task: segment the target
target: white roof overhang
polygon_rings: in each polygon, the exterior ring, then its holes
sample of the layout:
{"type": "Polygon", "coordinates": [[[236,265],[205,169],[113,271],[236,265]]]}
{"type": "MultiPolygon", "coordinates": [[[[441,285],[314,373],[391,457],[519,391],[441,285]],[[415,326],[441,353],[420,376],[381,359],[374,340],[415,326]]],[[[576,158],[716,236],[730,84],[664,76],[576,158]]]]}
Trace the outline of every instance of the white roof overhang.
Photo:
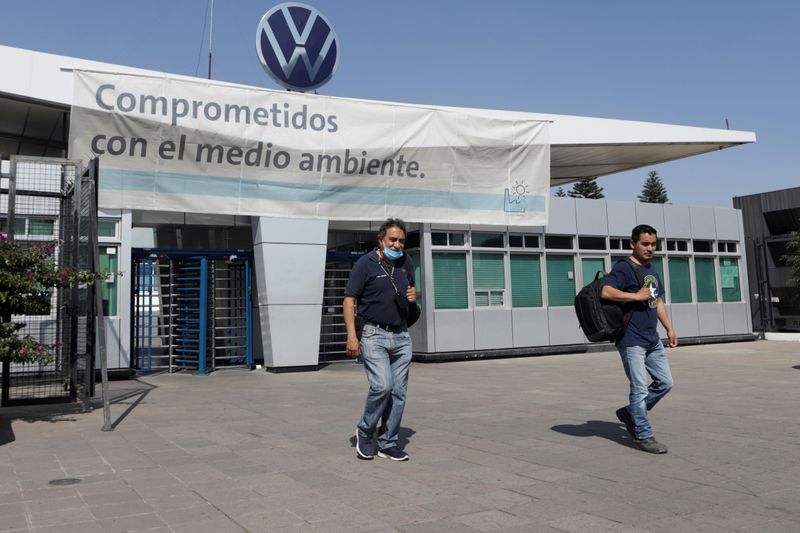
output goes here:
{"type": "MultiPolygon", "coordinates": [[[[496,110],[470,110],[470,112],[505,119],[535,119],[551,121],[551,185],[556,186],[586,178],[598,177],[749,143],[756,141],[754,132],[705,128],[612,119],[496,110]]],[[[66,114],[72,102],[73,85],[72,70],[78,69],[190,79],[195,78],[14,48],[0,45],[0,155],[46,155],[63,156],[67,140],[66,114]]],[[[459,109],[445,106],[420,106],[448,109],[459,109]]],[[[226,85],[236,85],[214,81],[226,85]]]]}

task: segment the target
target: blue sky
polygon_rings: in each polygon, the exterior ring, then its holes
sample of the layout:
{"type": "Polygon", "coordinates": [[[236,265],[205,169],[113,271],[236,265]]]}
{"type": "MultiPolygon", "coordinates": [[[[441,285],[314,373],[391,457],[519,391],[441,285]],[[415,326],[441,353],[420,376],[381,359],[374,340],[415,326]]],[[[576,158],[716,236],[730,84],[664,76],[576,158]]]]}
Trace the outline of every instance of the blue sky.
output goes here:
{"type": "MultiPolygon", "coordinates": [[[[731,197],[800,185],[798,168],[800,105],[800,1],[676,0],[660,3],[622,0],[548,1],[449,1],[305,0],[333,22],[341,44],[342,56],[337,74],[319,93],[331,95],[404,102],[579,115],[723,128],[727,117],[732,129],[755,131],[757,143],[599,179],[609,199],[632,200],[639,194],[648,170],[658,170],[674,203],[731,207],[731,197]]],[[[208,30],[206,16],[208,0],[62,1],[3,2],[0,44],[187,75],[206,75],[208,30]]],[[[261,69],[255,54],[255,29],[262,15],[278,1],[215,0],[213,78],[225,81],[277,88],[261,69]]]]}

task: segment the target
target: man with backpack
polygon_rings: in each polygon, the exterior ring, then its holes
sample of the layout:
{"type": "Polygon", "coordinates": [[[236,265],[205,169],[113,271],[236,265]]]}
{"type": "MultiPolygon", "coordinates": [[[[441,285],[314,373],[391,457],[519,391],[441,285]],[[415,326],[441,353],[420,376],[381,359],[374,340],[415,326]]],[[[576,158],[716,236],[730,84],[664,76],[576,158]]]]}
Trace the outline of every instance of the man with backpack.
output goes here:
{"type": "Polygon", "coordinates": [[[667,453],[667,447],[655,439],[647,414],[671,389],[673,382],[665,351],[657,329],[657,321],[661,322],[667,333],[669,347],[677,347],[678,341],[662,299],[663,283],[656,270],[650,263],[657,246],[657,232],[652,226],[639,225],[632,229],[631,241],[632,255],[625,261],[618,262],[603,282],[601,297],[606,300],[624,304],[629,308],[630,317],[624,332],[615,343],[620,354],[624,368],[630,384],[629,405],[616,410],[616,414],[638,446],[645,452],[659,454],[667,453]],[[651,379],[648,386],[648,373],[651,379]]]}

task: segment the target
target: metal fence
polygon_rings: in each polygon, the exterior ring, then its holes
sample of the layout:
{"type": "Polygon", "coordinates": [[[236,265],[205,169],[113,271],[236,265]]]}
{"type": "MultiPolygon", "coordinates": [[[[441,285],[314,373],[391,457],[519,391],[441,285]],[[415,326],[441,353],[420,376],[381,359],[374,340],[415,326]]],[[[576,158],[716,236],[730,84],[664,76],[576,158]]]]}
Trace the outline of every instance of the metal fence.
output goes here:
{"type": "MultiPolygon", "coordinates": [[[[0,221],[9,238],[27,243],[47,243],[55,247],[54,260],[59,267],[70,266],[86,270],[93,270],[97,214],[96,184],[97,162],[93,160],[87,168],[80,168],[77,162],[61,159],[21,157],[11,157],[8,174],[2,175],[0,186],[0,221]]],[[[94,392],[94,361],[96,312],[94,302],[94,284],[53,289],[49,312],[43,315],[2,317],[26,324],[18,333],[32,336],[40,343],[54,346],[54,361],[48,365],[3,363],[0,406],[79,401],[87,402],[94,392]]]]}

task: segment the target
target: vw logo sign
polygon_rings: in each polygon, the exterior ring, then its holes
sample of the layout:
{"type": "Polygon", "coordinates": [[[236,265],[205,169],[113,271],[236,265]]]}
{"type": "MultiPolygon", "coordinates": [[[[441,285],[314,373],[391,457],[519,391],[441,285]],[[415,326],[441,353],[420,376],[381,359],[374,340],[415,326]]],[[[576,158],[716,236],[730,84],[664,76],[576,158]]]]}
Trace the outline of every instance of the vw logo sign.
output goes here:
{"type": "Polygon", "coordinates": [[[287,2],[273,7],[262,18],[257,28],[256,47],[258,57],[267,74],[280,85],[289,89],[300,91],[312,90],[325,84],[333,75],[338,67],[339,57],[338,39],[329,21],[316,9],[301,3],[287,2]]]}

